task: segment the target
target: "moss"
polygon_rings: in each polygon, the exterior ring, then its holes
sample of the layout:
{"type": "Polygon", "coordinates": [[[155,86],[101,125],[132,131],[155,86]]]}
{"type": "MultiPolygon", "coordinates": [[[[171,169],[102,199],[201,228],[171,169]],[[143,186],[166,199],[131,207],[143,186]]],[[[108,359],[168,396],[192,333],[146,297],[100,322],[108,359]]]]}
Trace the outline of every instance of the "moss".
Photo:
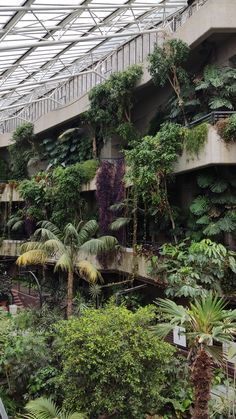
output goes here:
{"type": "Polygon", "coordinates": [[[186,150],[188,154],[192,157],[198,156],[199,152],[201,151],[205,144],[207,140],[208,134],[208,129],[209,125],[207,123],[203,123],[193,128],[189,129],[186,130],[185,147],[186,150]]]}

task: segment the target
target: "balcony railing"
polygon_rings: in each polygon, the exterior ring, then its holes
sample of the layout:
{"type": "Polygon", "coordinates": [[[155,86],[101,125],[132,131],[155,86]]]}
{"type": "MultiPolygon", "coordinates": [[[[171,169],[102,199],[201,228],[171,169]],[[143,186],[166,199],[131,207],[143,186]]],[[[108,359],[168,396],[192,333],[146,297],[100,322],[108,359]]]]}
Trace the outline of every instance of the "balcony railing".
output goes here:
{"type": "Polygon", "coordinates": [[[159,37],[158,33],[162,27],[166,32],[173,33],[186,22],[189,18],[205,4],[209,0],[196,0],[193,5],[167,18],[160,24],[156,28],[157,32],[148,33],[137,36],[117,49],[100,61],[96,63],[83,74],[72,77],[64,83],[49,93],[47,97],[37,99],[35,102],[30,103],[23,107],[19,103],[19,108],[15,111],[11,117],[8,117],[0,121],[0,133],[8,133],[14,131],[16,127],[25,122],[34,122],[47,113],[61,108],[79,99],[89,92],[93,87],[100,83],[111,74],[119,71],[123,71],[133,64],[139,64],[143,63],[150,53],[153,51],[155,44],[162,44],[163,40],[163,36],[159,37]]]}
{"type": "Polygon", "coordinates": [[[215,111],[205,115],[200,118],[197,119],[189,124],[189,127],[193,127],[205,122],[213,125],[218,121],[221,119],[224,119],[229,117],[234,114],[236,114],[236,111],[215,111]]]}

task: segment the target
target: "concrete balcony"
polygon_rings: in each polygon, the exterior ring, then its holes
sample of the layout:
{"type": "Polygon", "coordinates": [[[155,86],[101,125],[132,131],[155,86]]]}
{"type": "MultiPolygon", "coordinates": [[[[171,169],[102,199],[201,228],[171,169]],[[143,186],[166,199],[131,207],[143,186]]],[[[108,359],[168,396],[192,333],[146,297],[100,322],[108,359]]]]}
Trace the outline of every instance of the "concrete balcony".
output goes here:
{"type": "MultiPolygon", "coordinates": [[[[95,256],[87,256],[84,254],[78,254],[78,260],[88,260],[94,264],[96,268],[104,272],[108,272],[123,273],[127,275],[131,275],[133,271],[134,257],[133,252],[131,248],[122,248],[115,256],[112,262],[105,268],[100,265],[95,256]]],[[[20,255],[20,248],[23,241],[11,240],[4,240],[0,247],[0,256],[3,257],[15,259],[20,255]]],[[[142,256],[138,256],[137,260],[138,266],[138,277],[147,281],[148,282],[159,285],[163,285],[158,282],[158,279],[151,276],[147,273],[148,269],[148,261],[142,256]]],[[[56,262],[56,258],[54,259],[48,260],[48,264],[53,264],[56,262]]]]}
{"type": "MultiPolygon", "coordinates": [[[[144,86],[152,80],[147,69],[147,57],[152,51],[157,42],[160,46],[163,42],[163,39],[170,37],[181,39],[189,44],[192,49],[208,38],[215,34],[228,34],[236,32],[236,25],[235,21],[236,9],[236,4],[235,0],[196,0],[196,4],[170,19],[157,28],[157,33],[145,34],[136,37],[122,46],[102,62],[101,68],[108,68],[107,72],[103,74],[103,78],[91,77],[91,74],[78,76],[70,79],[62,88],[61,96],[65,98],[65,102],[61,104],[56,102],[57,96],[52,96],[51,100],[45,99],[45,104],[37,103],[30,104],[23,108],[20,117],[35,124],[35,133],[40,134],[59,126],[74,119],[88,109],[89,105],[88,94],[91,89],[111,74],[118,71],[123,71],[133,64],[142,64],[144,69],[144,73],[138,87],[144,86]]],[[[0,135],[0,147],[5,147],[10,145],[11,132],[22,123],[22,119],[20,119],[13,113],[12,117],[3,121],[1,127],[3,134],[0,135]]],[[[55,93],[60,96],[59,92],[55,93]]]]}
{"type": "Polygon", "coordinates": [[[0,202],[19,202],[24,200],[20,197],[19,192],[16,186],[12,184],[6,183],[0,183],[0,202]]]}
{"type": "Polygon", "coordinates": [[[214,126],[209,125],[208,136],[206,143],[200,151],[198,155],[194,156],[189,155],[185,150],[182,155],[178,160],[174,168],[174,173],[178,174],[210,166],[217,165],[236,165],[236,142],[226,143],[219,135],[216,130],[214,126]]]}

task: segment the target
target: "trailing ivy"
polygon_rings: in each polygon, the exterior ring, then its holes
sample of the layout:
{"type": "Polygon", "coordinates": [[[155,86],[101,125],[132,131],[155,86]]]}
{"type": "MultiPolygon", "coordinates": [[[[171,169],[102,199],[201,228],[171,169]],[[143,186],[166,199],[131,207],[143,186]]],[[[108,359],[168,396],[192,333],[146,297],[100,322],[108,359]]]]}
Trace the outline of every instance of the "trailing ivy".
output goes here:
{"type": "Polygon", "coordinates": [[[208,136],[208,130],[209,126],[206,122],[201,124],[194,127],[186,130],[185,148],[187,152],[187,154],[193,157],[197,156],[204,146],[207,140],[208,136]]]}
{"type": "Polygon", "coordinates": [[[93,88],[89,93],[90,105],[90,109],[87,113],[86,118],[88,122],[92,125],[94,129],[97,147],[98,148],[97,153],[98,153],[102,143],[106,141],[111,135],[118,134],[122,138],[126,140],[133,139],[135,132],[131,119],[131,112],[133,105],[133,90],[142,74],[142,67],[135,65],[129,68],[128,70],[111,75],[109,79],[93,88]]]}
{"type": "Polygon", "coordinates": [[[26,123],[16,128],[13,134],[12,138],[13,144],[9,148],[10,156],[11,176],[13,179],[20,180],[28,177],[27,168],[27,164],[29,160],[33,156],[35,152],[34,135],[33,131],[34,129],[32,123],[26,123]]]}
{"type": "Polygon", "coordinates": [[[42,143],[42,157],[47,160],[51,164],[55,166],[62,164],[67,165],[73,164],[77,162],[82,162],[92,158],[92,139],[84,134],[81,128],[70,128],[62,133],[57,140],[50,138],[44,139],[42,143]]]}

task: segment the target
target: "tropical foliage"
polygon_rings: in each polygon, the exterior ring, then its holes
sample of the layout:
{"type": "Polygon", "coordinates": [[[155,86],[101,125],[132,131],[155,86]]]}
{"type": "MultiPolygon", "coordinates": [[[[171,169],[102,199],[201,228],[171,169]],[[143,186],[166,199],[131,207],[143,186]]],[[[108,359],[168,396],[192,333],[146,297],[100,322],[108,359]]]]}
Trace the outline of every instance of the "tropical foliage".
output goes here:
{"type": "Polygon", "coordinates": [[[236,253],[225,248],[222,244],[217,244],[209,239],[205,239],[199,242],[188,243],[187,240],[176,245],[168,244],[164,244],[160,250],[160,256],[153,256],[150,258],[149,273],[154,276],[157,276],[166,286],[165,292],[167,296],[176,297],[188,297],[192,298],[206,294],[207,290],[215,290],[222,294],[222,287],[224,290],[224,283],[226,278],[231,278],[231,282],[236,279],[236,253]]]}
{"type": "Polygon", "coordinates": [[[169,316],[170,322],[159,324],[155,327],[156,335],[164,337],[177,326],[184,328],[182,331],[189,339],[192,350],[192,354],[191,377],[194,388],[194,410],[192,418],[197,419],[202,418],[206,419],[209,418],[209,402],[213,375],[212,366],[212,360],[217,360],[219,363],[219,354],[222,349],[214,345],[214,343],[229,343],[233,341],[236,333],[236,310],[228,310],[226,302],[212,293],[208,293],[199,299],[190,304],[189,308],[185,308],[181,305],[177,305],[174,301],[159,299],[157,303],[160,309],[163,314],[169,316]]]}
{"type": "Polygon", "coordinates": [[[64,230],[60,230],[56,225],[48,221],[44,221],[40,223],[41,227],[35,231],[34,236],[31,242],[27,242],[22,245],[22,254],[18,258],[16,263],[20,266],[31,265],[44,265],[48,259],[56,259],[55,266],[55,272],[59,269],[68,273],[67,286],[67,316],[72,316],[73,292],[74,275],[78,273],[80,277],[94,284],[97,280],[101,280],[101,274],[92,263],[82,257],[79,257],[78,252],[96,255],[103,254],[114,249],[118,242],[113,236],[104,236],[97,238],[92,238],[97,232],[98,226],[96,220],[91,220],[86,223],[81,222],[76,226],[70,223],[65,226],[64,230]]]}
{"type": "Polygon", "coordinates": [[[236,227],[236,215],[235,211],[236,197],[234,170],[218,168],[206,170],[197,176],[197,182],[199,189],[202,193],[193,200],[190,206],[190,212],[195,216],[189,219],[189,226],[192,231],[196,230],[192,237],[198,238],[202,236],[209,237],[213,237],[219,240],[223,240],[226,238],[226,234],[234,234],[236,227]]]}
{"type": "Polygon", "coordinates": [[[102,144],[104,142],[113,134],[117,134],[125,140],[129,140],[136,135],[131,119],[131,112],[133,105],[133,90],[142,74],[142,68],[139,66],[132,66],[127,70],[113,74],[104,82],[98,85],[91,90],[89,94],[90,104],[90,109],[87,113],[86,120],[93,125],[97,151],[97,155],[102,144]]]}
{"type": "Polygon", "coordinates": [[[85,135],[84,131],[78,127],[74,127],[66,130],[59,135],[58,139],[48,138],[44,139],[42,143],[42,158],[47,160],[49,164],[56,166],[61,164],[65,165],[74,164],[78,162],[83,162],[87,160],[92,158],[92,139],[85,135]]]}
{"type": "Polygon", "coordinates": [[[67,412],[61,409],[55,404],[51,398],[41,398],[31,401],[25,406],[26,414],[21,415],[21,419],[85,419],[88,417],[83,414],[75,412],[67,412]]]}
{"type": "Polygon", "coordinates": [[[186,126],[187,124],[187,120],[185,110],[184,97],[182,91],[184,87],[189,84],[189,79],[188,74],[184,67],[188,58],[190,50],[187,44],[180,40],[174,39],[165,42],[162,47],[156,46],[153,52],[149,57],[150,65],[149,70],[154,82],[157,86],[164,87],[168,82],[172,89],[177,99],[177,105],[182,113],[182,116],[186,126]]]}

